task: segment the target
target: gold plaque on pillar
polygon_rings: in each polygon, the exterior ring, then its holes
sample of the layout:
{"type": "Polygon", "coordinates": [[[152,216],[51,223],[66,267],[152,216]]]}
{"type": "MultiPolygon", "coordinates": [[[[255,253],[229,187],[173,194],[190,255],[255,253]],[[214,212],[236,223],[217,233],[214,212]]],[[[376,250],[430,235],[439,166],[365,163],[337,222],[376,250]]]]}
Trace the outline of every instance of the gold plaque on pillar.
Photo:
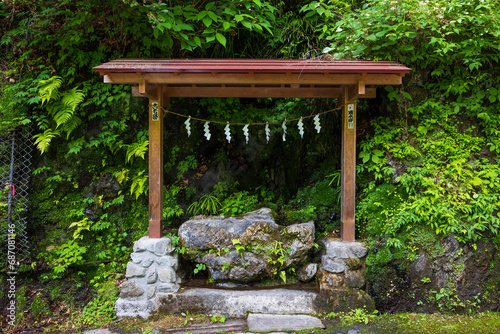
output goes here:
{"type": "Polygon", "coordinates": [[[348,128],[349,129],[354,129],[354,104],[348,104],[347,116],[348,128]]]}
{"type": "Polygon", "coordinates": [[[158,121],[159,119],[159,113],[158,102],[153,102],[152,105],[152,120],[154,121],[158,121]]]}

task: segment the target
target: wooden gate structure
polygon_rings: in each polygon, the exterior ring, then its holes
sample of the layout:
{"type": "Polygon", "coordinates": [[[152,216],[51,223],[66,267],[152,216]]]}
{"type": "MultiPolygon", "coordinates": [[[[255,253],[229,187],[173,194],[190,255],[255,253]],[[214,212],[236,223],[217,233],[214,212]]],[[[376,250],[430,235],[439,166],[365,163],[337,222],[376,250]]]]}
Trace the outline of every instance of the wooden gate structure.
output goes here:
{"type": "Polygon", "coordinates": [[[401,85],[403,76],[411,70],[397,63],[386,61],[342,60],[336,61],[320,60],[228,59],[121,59],[103,63],[93,69],[103,75],[105,83],[132,84],[132,95],[138,97],[145,97],[149,99],[149,238],[162,238],[163,188],[163,114],[161,110],[170,97],[229,97],[252,98],[337,98],[342,108],[341,201],[341,238],[345,241],[355,241],[355,189],[356,167],[356,100],[360,98],[373,98],[377,95],[375,85],[401,85]]]}

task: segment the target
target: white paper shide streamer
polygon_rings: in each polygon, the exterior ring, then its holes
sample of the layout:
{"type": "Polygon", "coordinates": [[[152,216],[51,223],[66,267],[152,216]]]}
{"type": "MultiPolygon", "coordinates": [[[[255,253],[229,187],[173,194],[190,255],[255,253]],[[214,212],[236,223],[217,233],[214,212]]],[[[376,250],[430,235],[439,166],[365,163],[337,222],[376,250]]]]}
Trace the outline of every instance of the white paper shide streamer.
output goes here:
{"type": "Polygon", "coordinates": [[[226,138],[229,143],[231,142],[231,138],[230,125],[228,121],[227,123],[224,130],[225,130],[225,132],[226,138]]]}
{"type": "Polygon", "coordinates": [[[210,141],[211,135],[209,127],[209,122],[207,122],[209,121],[205,122],[204,129],[204,135],[208,141],[209,139],[210,141]]]}
{"type": "Polygon", "coordinates": [[[287,131],[286,122],[286,118],[282,125],[283,133],[283,141],[286,141],[286,135],[287,131]]]}
{"type": "Polygon", "coordinates": [[[190,124],[191,116],[188,117],[190,118],[187,118],[187,120],[183,123],[185,124],[188,136],[189,138],[191,134],[191,128],[190,124]]]}
{"type": "MultiPolygon", "coordinates": [[[[242,123],[231,123],[227,121],[224,128],[224,134],[226,139],[229,144],[232,140],[231,129],[231,125],[239,125],[242,123]]],[[[195,120],[204,121],[204,135],[206,138],[206,140],[210,140],[212,135],[210,131],[210,121],[195,118],[195,120]]],[[[300,137],[303,138],[305,133],[304,126],[304,121],[302,116],[298,119],[297,126],[300,137]]],[[[292,122],[296,121],[296,119],[289,121],[286,118],[282,123],[282,138],[283,142],[286,142],[287,128],[287,122],[292,122]]],[[[318,114],[313,117],[314,127],[318,134],[321,132],[320,115],[318,114]]],[[[192,132],[191,125],[192,116],[188,116],[184,123],[188,136],[189,138],[192,132]]],[[[249,142],[249,129],[250,123],[245,123],[242,129],[244,137],[247,145],[249,142]]],[[[264,130],[267,143],[269,143],[271,134],[270,127],[270,123],[266,121],[264,130]]],[[[260,125],[265,123],[255,123],[251,125],[260,125]]],[[[220,122],[214,122],[217,124],[225,124],[220,122]]],[[[312,115],[305,117],[307,118],[312,117],[312,115]]],[[[277,121],[272,123],[278,123],[277,121]]]]}
{"type": "Polygon", "coordinates": [[[248,130],[249,124],[246,124],[243,128],[243,132],[246,140],[246,144],[248,144],[249,138],[249,132],[248,130]]]}
{"type": "Polygon", "coordinates": [[[302,117],[301,117],[297,124],[300,136],[302,137],[300,138],[303,138],[304,132],[303,120],[302,117]]]}
{"type": "Polygon", "coordinates": [[[320,133],[321,129],[320,121],[319,116],[320,115],[316,115],[314,118],[314,122],[315,128],[318,134],[320,133]]]}

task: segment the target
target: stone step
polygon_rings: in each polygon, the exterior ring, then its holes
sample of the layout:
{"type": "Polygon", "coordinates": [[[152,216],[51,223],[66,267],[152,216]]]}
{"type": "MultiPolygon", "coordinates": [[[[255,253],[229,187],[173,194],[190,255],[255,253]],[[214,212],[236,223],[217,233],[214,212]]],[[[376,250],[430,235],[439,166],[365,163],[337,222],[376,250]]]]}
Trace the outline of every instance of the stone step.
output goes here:
{"type": "Polygon", "coordinates": [[[286,289],[245,290],[241,291],[203,288],[194,288],[190,289],[182,290],[176,293],[157,293],[156,310],[161,314],[178,314],[188,311],[194,314],[222,315],[226,317],[244,319],[249,313],[272,314],[278,314],[282,315],[291,314],[313,314],[318,312],[315,306],[318,294],[314,292],[286,289]]]}
{"type": "Polygon", "coordinates": [[[195,334],[207,334],[230,333],[243,333],[246,331],[247,325],[246,321],[242,320],[235,320],[231,321],[228,321],[224,323],[206,324],[201,324],[180,328],[166,329],[162,329],[161,332],[163,334],[182,334],[186,333],[195,334]]]}
{"type": "Polygon", "coordinates": [[[281,332],[299,331],[303,330],[320,329],[324,328],[324,326],[320,319],[309,315],[303,315],[299,314],[295,315],[271,314],[249,314],[247,320],[248,331],[258,333],[281,332]]]}

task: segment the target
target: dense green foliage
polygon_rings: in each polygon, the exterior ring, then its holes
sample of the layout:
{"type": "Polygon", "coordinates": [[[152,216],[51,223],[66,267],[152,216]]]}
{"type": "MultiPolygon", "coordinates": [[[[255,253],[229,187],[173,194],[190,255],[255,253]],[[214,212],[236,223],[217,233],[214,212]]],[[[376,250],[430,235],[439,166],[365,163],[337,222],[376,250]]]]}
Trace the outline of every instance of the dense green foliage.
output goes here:
{"type": "Polygon", "coordinates": [[[374,135],[360,145],[361,164],[358,170],[373,172],[374,179],[368,190],[381,182],[397,185],[389,191],[385,185],[382,191],[369,191],[365,201],[367,210],[363,217],[374,221],[370,226],[373,235],[385,235],[393,245],[401,247],[405,240],[403,234],[424,223],[438,234],[456,234],[460,241],[473,241],[489,232],[497,234],[500,224],[498,213],[500,182],[498,170],[499,134],[498,76],[499,46],[497,42],[500,35],[498,8],[492,2],[474,1],[465,4],[461,1],[442,2],[433,0],[422,5],[417,1],[406,1],[397,4],[390,2],[367,2],[361,10],[335,23],[342,42],[336,41],[327,49],[339,56],[346,56],[397,60],[415,69],[422,78],[417,82],[410,81],[407,85],[420,86],[418,90],[406,91],[404,86],[399,93],[388,86],[388,99],[397,99],[401,118],[395,119],[381,118],[374,127],[374,135]],[[371,197],[387,197],[396,197],[387,207],[371,197]],[[374,202],[382,204],[375,209],[374,202]]]}
{"type": "MultiPolygon", "coordinates": [[[[36,130],[34,140],[38,150],[31,188],[30,233],[37,247],[19,270],[26,273],[34,269],[41,279],[71,275],[97,285],[121,274],[132,243],[147,232],[147,158],[148,139],[145,101],[131,97],[129,86],[104,84],[92,67],[111,59],[149,57],[217,57],[363,59],[394,60],[412,68],[402,87],[379,87],[377,100],[359,102],[357,233],[373,247],[372,267],[385,265],[395,257],[411,262],[421,250],[431,251],[422,235],[430,235],[432,240],[451,235],[474,247],[478,241],[495,237],[498,243],[500,198],[500,43],[500,8],[496,0],[365,1],[343,0],[292,1],[230,0],[208,1],[60,0],[22,0],[0,2],[0,137],[30,122],[36,130]]],[[[234,129],[232,143],[225,142],[222,128],[214,128],[214,141],[205,142],[200,125],[188,139],[180,119],[173,117],[165,126],[165,228],[174,228],[194,214],[240,214],[265,204],[278,212],[282,223],[314,219],[320,230],[327,232],[338,228],[338,176],[340,153],[338,112],[322,116],[322,134],[316,134],[306,122],[306,135],[301,139],[296,128],[289,127],[287,143],[281,140],[279,127],[272,130],[272,141],[265,143],[263,129],[250,129],[251,145],[244,146],[242,130],[234,129]],[[205,187],[199,181],[208,173],[219,178],[205,187]]],[[[248,122],[291,119],[335,107],[335,101],[279,99],[175,99],[171,108],[185,114],[219,121],[248,122]]],[[[385,272],[371,270],[372,278],[385,272]]],[[[5,216],[4,204],[0,204],[0,215],[5,216]]]]}

